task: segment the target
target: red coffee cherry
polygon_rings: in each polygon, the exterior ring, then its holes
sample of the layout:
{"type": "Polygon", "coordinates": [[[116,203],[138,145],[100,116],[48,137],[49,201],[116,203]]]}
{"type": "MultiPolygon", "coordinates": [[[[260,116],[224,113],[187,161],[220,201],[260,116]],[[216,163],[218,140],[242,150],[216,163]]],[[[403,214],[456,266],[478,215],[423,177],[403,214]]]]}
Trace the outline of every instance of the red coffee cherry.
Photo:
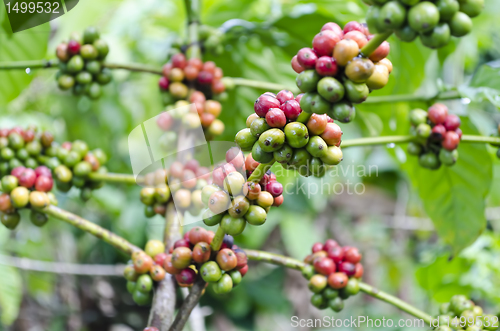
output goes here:
{"type": "Polygon", "coordinates": [[[163,280],[165,277],[166,271],[159,265],[153,265],[150,270],[150,275],[153,280],[158,282],[159,281],[163,280]]]}
{"type": "Polygon", "coordinates": [[[211,249],[210,245],[206,242],[199,242],[194,246],[192,256],[193,260],[197,263],[202,263],[206,262],[210,259],[211,249]]]}
{"type": "Polygon", "coordinates": [[[265,117],[266,121],[266,122],[270,127],[277,128],[281,128],[285,126],[286,125],[287,117],[286,117],[284,112],[279,108],[271,108],[267,113],[265,117]]]}
{"type": "Polygon", "coordinates": [[[140,252],[133,261],[135,271],[140,274],[144,274],[150,270],[152,265],[153,265],[153,261],[151,257],[145,253],[144,252],[140,252]]]}
{"type": "Polygon", "coordinates": [[[22,136],[24,140],[26,143],[29,142],[33,141],[35,136],[35,132],[33,130],[29,129],[22,133],[22,136]]]}
{"type": "Polygon", "coordinates": [[[364,272],[364,268],[363,268],[362,264],[358,263],[355,266],[355,272],[353,276],[353,277],[357,278],[361,278],[362,277],[364,272]]]}
{"type": "Polygon", "coordinates": [[[445,148],[447,150],[451,151],[457,148],[460,140],[459,135],[454,131],[447,131],[445,135],[442,144],[443,148],[445,148]]]}
{"type": "Polygon", "coordinates": [[[253,159],[251,152],[250,154],[248,154],[245,160],[245,169],[250,172],[254,171],[258,166],[261,163],[259,163],[253,159]]]}
{"type": "Polygon", "coordinates": [[[292,58],[291,63],[292,68],[296,73],[300,73],[304,71],[306,69],[298,62],[297,55],[296,55],[292,58]]]}
{"type": "Polygon", "coordinates": [[[248,264],[243,267],[244,268],[239,269],[239,271],[242,277],[245,276],[248,271],[248,264]]]}
{"type": "Polygon", "coordinates": [[[334,261],[327,257],[323,257],[325,258],[316,259],[314,262],[314,266],[315,270],[319,273],[327,276],[335,272],[336,271],[336,267],[334,261]]]}
{"type": "Polygon", "coordinates": [[[171,261],[173,266],[178,269],[183,269],[187,267],[191,264],[192,253],[191,249],[184,247],[177,247],[179,248],[175,248],[172,254],[172,258],[171,261]]]}
{"type": "Polygon", "coordinates": [[[200,242],[207,242],[207,230],[201,227],[194,227],[188,232],[189,234],[189,242],[193,245],[195,245],[200,242]]]}
{"type": "Polygon", "coordinates": [[[81,45],[76,41],[74,40],[70,40],[67,45],[68,54],[69,52],[71,55],[75,55],[79,53],[81,45]]]}
{"type": "Polygon", "coordinates": [[[36,179],[36,174],[34,170],[29,168],[25,168],[20,174],[18,178],[19,182],[19,185],[28,188],[30,188],[34,186],[36,179]]]}
{"type": "Polygon", "coordinates": [[[188,240],[184,239],[180,239],[175,242],[173,247],[174,249],[180,247],[185,247],[190,248],[190,244],[188,240]]]}
{"type": "Polygon", "coordinates": [[[155,263],[160,266],[163,266],[165,262],[168,255],[169,254],[163,253],[159,253],[154,256],[154,263],[155,263]]]}
{"type": "Polygon", "coordinates": [[[186,57],[181,53],[177,53],[172,56],[172,65],[174,68],[178,68],[183,69],[185,68],[187,64],[186,57]]]}
{"type": "Polygon", "coordinates": [[[10,195],[6,193],[4,193],[0,195],[0,212],[6,213],[13,210],[12,201],[11,203],[10,195]]]}
{"type": "Polygon", "coordinates": [[[35,168],[35,174],[38,176],[46,176],[52,178],[52,174],[51,170],[47,167],[42,165],[43,166],[37,166],[39,167],[35,168]]]}
{"type": "Polygon", "coordinates": [[[460,140],[461,140],[462,136],[462,130],[459,128],[458,127],[455,131],[458,135],[460,140]]]}
{"type": "Polygon", "coordinates": [[[335,59],[331,56],[322,56],[317,60],[315,68],[317,73],[323,76],[334,76],[336,75],[338,71],[338,67],[335,59]]]}
{"type": "Polygon", "coordinates": [[[359,22],[355,21],[350,21],[345,25],[343,30],[344,34],[345,34],[352,31],[358,31],[364,33],[364,27],[359,22]]]}
{"type": "Polygon", "coordinates": [[[321,243],[315,243],[312,247],[312,253],[316,253],[317,252],[322,251],[323,247],[323,244],[321,243]]]}
{"type": "Polygon", "coordinates": [[[157,124],[160,129],[164,131],[165,131],[169,130],[172,126],[174,122],[174,120],[172,116],[167,112],[162,112],[157,118],[157,124]]]}
{"type": "Polygon", "coordinates": [[[436,124],[432,129],[431,133],[432,139],[437,140],[439,141],[444,139],[444,135],[445,135],[447,130],[446,129],[443,124],[436,124]]]}
{"type": "Polygon", "coordinates": [[[170,253],[165,259],[164,263],[163,264],[163,268],[170,274],[174,275],[179,274],[182,270],[183,269],[178,269],[173,266],[172,261],[172,256],[170,253]]]}
{"type": "Polygon", "coordinates": [[[335,246],[337,247],[331,247],[327,252],[329,258],[333,260],[337,264],[343,261],[344,257],[344,253],[343,249],[339,246],[335,246]]]}
{"type": "Polygon", "coordinates": [[[288,120],[292,121],[296,120],[302,111],[300,107],[299,101],[295,100],[290,100],[288,101],[287,101],[279,107],[283,112],[288,120]]]}
{"type": "Polygon", "coordinates": [[[256,101],[254,105],[254,109],[256,114],[260,117],[264,118],[268,111],[272,108],[280,108],[280,101],[275,98],[271,96],[267,95],[261,95],[256,101]]]}
{"type": "Polygon", "coordinates": [[[368,40],[366,36],[362,32],[358,31],[352,31],[350,32],[349,32],[344,35],[344,39],[350,39],[354,41],[358,44],[358,46],[360,49],[364,47],[368,42],[368,40]]]}
{"type": "Polygon", "coordinates": [[[386,41],[384,41],[368,58],[374,62],[378,62],[387,57],[390,51],[390,44],[386,41]]]}
{"type": "Polygon", "coordinates": [[[197,79],[200,84],[206,84],[204,85],[211,84],[212,84],[213,80],[213,74],[207,71],[200,71],[198,75],[198,79],[197,79]]]}
{"type": "Polygon", "coordinates": [[[261,188],[260,184],[253,182],[246,182],[244,192],[246,192],[246,197],[250,200],[256,200],[261,192],[261,188]]]}
{"type": "Polygon", "coordinates": [[[331,22],[324,24],[321,30],[321,31],[330,30],[336,33],[341,38],[343,38],[344,33],[342,29],[338,24],[331,22]]]}
{"type": "Polygon", "coordinates": [[[361,261],[362,256],[358,249],[354,247],[349,249],[345,252],[344,259],[346,261],[355,264],[361,261]]]}
{"type": "Polygon", "coordinates": [[[168,90],[170,83],[170,82],[167,77],[161,77],[158,82],[159,88],[162,90],[168,90]]]}
{"type": "Polygon", "coordinates": [[[180,285],[189,285],[193,284],[196,278],[196,273],[193,269],[189,268],[184,268],[180,273],[175,275],[175,277],[177,281],[180,285]]]}
{"type": "Polygon", "coordinates": [[[235,245],[233,245],[233,250],[235,254],[237,259],[237,263],[236,268],[238,270],[246,266],[248,262],[248,258],[246,254],[243,250],[239,248],[235,248],[235,245]]]}
{"type": "Polygon", "coordinates": [[[335,240],[331,239],[327,239],[325,242],[325,244],[323,246],[323,250],[327,252],[331,249],[335,247],[339,247],[339,245],[335,240]]]}
{"type": "Polygon", "coordinates": [[[274,198],[273,206],[275,207],[279,207],[284,202],[284,198],[283,195],[281,195],[279,196],[274,198]]]}
{"type": "Polygon", "coordinates": [[[11,175],[19,179],[19,178],[23,172],[26,168],[23,166],[17,166],[19,167],[15,167],[11,172],[11,175]]]}
{"type": "Polygon", "coordinates": [[[53,180],[51,177],[43,176],[39,176],[36,180],[35,185],[35,189],[36,191],[47,192],[51,191],[53,187],[53,180]]]}
{"type": "Polygon", "coordinates": [[[340,127],[340,126],[335,123],[331,122],[333,123],[328,123],[326,127],[324,132],[320,135],[326,143],[330,146],[336,146],[341,143],[341,138],[343,133],[340,127]]]}
{"type": "Polygon", "coordinates": [[[228,248],[223,248],[225,249],[222,249],[217,253],[216,260],[217,263],[222,270],[227,271],[234,269],[237,265],[237,258],[235,254],[232,250],[228,248]]]}
{"type": "Polygon", "coordinates": [[[203,64],[202,70],[212,73],[215,73],[216,67],[217,69],[215,62],[211,61],[208,61],[204,63],[203,64]]]}
{"type": "Polygon", "coordinates": [[[283,192],[283,185],[280,183],[276,181],[271,181],[273,182],[269,182],[266,186],[266,191],[268,191],[273,197],[277,197],[281,195],[283,192]]]}
{"type": "Polygon", "coordinates": [[[355,273],[355,266],[353,263],[347,262],[343,262],[338,265],[338,271],[341,272],[345,273],[348,276],[353,276],[355,273]]]}
{"type": "Polygon", "coordinates": [[[294,100],[294,96],[292,92],[288,90],[281,90],[281,91],[277,93],[276,98],[280,103],[281,104],[282,104],[289,100],[294,100]]]}
{"type": "Polygon", "coordinates": [[[155,327],[151,326],[150,327],[146,327],[143,331],[159,331],[159,329],[155,327]]]}
{"type": "Polygon", "coordinates": [[[448,110],[446,106],[445,105],[440,103],[437,103],[433,105],[428,109],[428,116],[431,122],[435,124],[443,124],[448,114],[448,110]]]}
{"type": "MultiPolygon", "coordinates": [[[[324,30],[319,33],[314,37],[313,42],[313,48],[318,56],[332,56],[334,48],[337,42],[341,40],[340,36],[333,31],[329,30],[324,30]]],[[[299,61],[300,63],[300,56],[299,61]]]]}
{"type": "Polygon", "coordinates": [[[310,133],[314,135],[319,135],[325,132],[328,122],[327,115],[325,114],[321,115],[314,113],[313,113],[309,119],[306,125],[309,130],[310,133]]]}
{"type": "Polygon", "coordinates": [[[297,59],[300,65],[307,69],[310,69],[315,68],[316,62],[318,58],[318,57],[314,51],[310,48],[301,48],[297,54],[297,59]]]}
{"type": "Polygon", "coordinates": [[[328,285],[334,289],[340,289],[346,287],[348,282],[348,277],[345,273],[341,272],[337,272],[329,275],[328,280],[328,285]]]}
{"type": "Polygon", "coordinates": [[[447,131],[454,131],[459,128],[459,127],[461,123],[460,119],[457,115],[451,114],[450,114],[446,116],[446,117],[443,124],[447,131]]]}
{"type": "Polygon", "coordinates": [[[300,101],[304,95],[304,93],[302,93],[298,94],[295,98],[295,102],[296,100],[300,105],[300,101]]]}
{"type": "Polygon", "coordinates": [[[243,169],[244,167],[245,162],[245,158],[240,148],[236,147],[231,147],[226,153],[226,157],[225,155],[226,162],[227,162],[233,165],[235,169],[243,169]]]}

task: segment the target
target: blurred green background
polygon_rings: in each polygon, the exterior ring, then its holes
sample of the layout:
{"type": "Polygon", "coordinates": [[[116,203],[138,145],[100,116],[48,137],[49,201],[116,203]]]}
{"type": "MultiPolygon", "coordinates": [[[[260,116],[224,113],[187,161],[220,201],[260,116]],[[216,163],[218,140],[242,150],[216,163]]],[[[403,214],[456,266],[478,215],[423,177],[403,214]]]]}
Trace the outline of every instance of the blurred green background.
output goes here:
{"type": "MultiPolygon", "coordinates": [[[[331,184],[341,183],[344,193],[307,195],[296,191],[286,196],[284,205],[272,210],[264,227],[248,229],[236,239],[237,245],[281,253],[300,259],[306,256],[314,242],[334,238],[344,245],[356,245],[362,250],[366,281],[435,315],[438,305],[458,293],[469,295],[489,313],[499,314],[500,292],[500,165],[492,146],[460,144],[460,161],[454,167],[433,172],[418,167],[416,159],[406,155],[404,145],[346,149],[340,175],[329,179],[331,184]],[[368,176],[358,176],[359,166],[377,166],[377,171],[368,176]],[[347,194],[357,182],[364,185],[364,194],[347,194]]],[[[114,82],[104,88],[103,97],[98,101],[74,97],[57,89],[53,69],[21,71],[0,71],[0,127],[35,124],[54,133],[58,141],[84,139],[93,148],[102,147],[110,157],[108,168],[114,172],[131,173],[127,142],[128,135],[133,128],[164,110],[155,75],[114,70],[114,82]]],[[[241,77],[295,86],[290,60],[300,48],[309,46],[323,24],[330,21],[343,25],[351,20],[362,20],[368,7],[360,1],[334,0],[301,1],[289,0],[202,0],[202,23],[221,30],[222,54],[204,54],[204,60],[215,60],[226,76],[241,77]]],[[[405,45],[392,36],[390,60],[395,64],[389,85],[371,95],[413,94],[434,95],[440,91],[458,88],[468,98],[446,102],[452,112],[461,116],[464,133],[489,135],[495,132],[499,122],[500,92],[500,1],[486,0],[486,9],[474,22],[473,33],[438,51],[431,51],[417,42],[405,45]]],[[[159,67],[166,62],[172,43],[186,33],[184,2],[179,0],[118,1],[114,0],[84,0],[70,12],[50,23],[12,35],[3,8],[0,8],[0,62],[54,58],[55,47],[73,31],[81,31],[90,24],[98,27],[104,39],[110,43],[109,62],[123,63],[136,62],[159,67]]],[[[0,264],[0,330],[111,330],[116,331],[141,330],[146,324],[149,309],[136,306],[125,289],[125,280],[120,277],[99,277],[73,276],[27,271],[0,264]]],[[[310,318],[333,314],[330,310],[321,312],[310,305],[306,280],[296,271],[252,263],[244,282],[228,295],[217,297],[209,293],[202,298],[208,330],[290,330],[290,317],[310,318]]],[[[0,254],[39,260],[92,264],[117,264],[127,262],[127,257],[93,237],[53,219],[42,230],[24,222],[12,233],[0,227],[0,254]]],[[[147,220],[138,197],[139,187],[105,185],[86,203],[80,202],[76,190],[59,196],[60,206],[114,231],[140,247],[150,238],[158,238],[163,221],[160,216],[147,220]]],[[[416,107],[427,108],[427,103],[392,103],[359,105],[356,121],[342,125],[345,139],[367,136],[408,134],[407,112],[416,107]]],[[[219,140],[231,141],[253,111],[253,102],[264,90],[240,87],[230,91],[221,116],[227,128],[219,140]]],[[[348,300],[339,318],[362,315],[397,319],[409,317],[390,306],[361,294],[348,300]]],[[[319,180],[286,175],[278,179],[284,183],[312,184],[319,180]]]]}

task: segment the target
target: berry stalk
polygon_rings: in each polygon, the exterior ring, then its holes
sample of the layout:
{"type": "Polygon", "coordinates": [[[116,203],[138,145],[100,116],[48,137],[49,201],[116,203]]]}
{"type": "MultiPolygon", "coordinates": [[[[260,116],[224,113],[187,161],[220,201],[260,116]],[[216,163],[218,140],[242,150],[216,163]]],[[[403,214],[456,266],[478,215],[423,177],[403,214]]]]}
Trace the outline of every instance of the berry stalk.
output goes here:
{"type": "Polygon", "coordinates": [[[287,86],[280,84],[261,81],[247,79],[243,78],[235,77],[224,77],[224,82],[229,86],[238,86],[249,87],[263,90],[267,91],[271,91],[290,90],[295,93],[299,93],[299,90],[296,88],[291,88],[287,86]]]}
{"type": "MultiPolygon", "coordinates": [[[[342,148],[360,146],[378,145],[382,144],[397,143],[407,143],[415,140],[417,138],[407,135],[409,136],[390,136],[372,137],[366,138],[350,139],[342,141],[341,146],[342,148]]],[[[500,145],[500,138],[498,137],[483,136],[471,135],[463,135],[460,142],[469,143],[487,143],[496,145],[500,145]]]]}
{"type": "Polygon", "coordinates": [[[213,251],[217,251],[220,250],[222,244],[224,239],[225,233],[221,226],[219,226],[211,243],[211,247],[213,251]]]}
{"type": "Polygon", "coordinates": [[[295,259],[281,255],[273,253],[262,251],[247,249],[244,250],[247,255],[248,259],[253,260],[260,261],[283,266],[300,271],[303,268],[307,266],[305,263],[295,259]]]}
{"type": "Polygon", "coordinates": [[[141,251],[141,249],[119,236],[108,230],[101,227],[100,226],[85,219],[55,206],[51,205],[39,210],[48,215],[52,216],[91,234],[100,239],[110,244],[125,253],[130,255],[134,252],[141,251]]]}
{"type": "Polygon", "coordinates": [[[435,100],[449,100],[458,99],[462,98],[461,94],[457,91],[445,91],[429,97],[427,96],[414,95],[410,94],[395,95],[377,96],[371,97],[364,102],[366,104],[395,103],[400,102],[429,102],[435,100]]]}
{"type": "Polygon", "coordinates": [[[137,179],[132,175],[127,174],[113,173],[101,173],[93,172],[88,175],[88,179],[92,181],[103,182],[118,183],[129,184],[133,185],[134,184],[141,184],[144,180],[143,176],[138,176],[137,179]]]}
{"type": "Polygon", "coordinates": [[[199,14],[200,10],[200,5],[199,0],[185,0],[185,5],[187,13],[188,25],[188,48],[187,50],[188,58],[201,58],[201,49],[199,44],[199,40],[198,29],[200,22],[199,14]]]}
{"type": "Polygon", "coordinates": [[[359,284],[360,290],[366,294],[390,304],[407,313],[423,320],[426,324],[430,325],[432,318],[430,315],[403,301],[398,298],[381,291],[374,287],[366,283],[360,282],[359,284]]]}
{"type": "Polygon", "coordinates": [[[170,331],[182,331],[192,311],[199,301],[206,284],[204,280],[199,276],[191,288],[189,295],[185,299],[177,314],[173,323],[169,330],[170,331]]]}
{"type": "MultiPolygon", "coordinates": [[[[41,60],[26,61],[6,62],[0,63],[0,70],[14,70],[39,69],[58,68],[59,62],[57,59],[46,60],[45,58],[41,60]]],[[[130,63],[132,64],[103,63],[103,67],[110,69],[122,69],[131,71],[136,72],[143,72],[155,74],[162,75],[162,70],[154,67],[142,64],[130,63]]]]}
{"type": "Polygon", "coordinates": [[[360,51],[365,57],[369,57],[383,42],[391,36],[393,32],[389,31],[390,32],[387,32],[376,34],[373,37],[366,45],[362,47],[360,51]]]}
{"type": "Polygon", "coordinates": [[[275,162],[273,159],[272,161],[266,164],[259,164],[259,165],[252,173],[248,179],[248,181],[259,182],[265,174],[272,166],[275,162]]]}
{"type": "MultiPolygon", "coordinates": [[[[421,319],[428,324],[431,322],[432,317],[426,313],[407,303],[398,298],[379,290],[372,286],[362,282],[359,282],[359,288],[366,294],[390,304],[408,313],[409,314],[421,319]]],[[[288,257],[277,254],[255,250],[247,250],[245,251],[249,260],[261,261],[290,268],[301,271],[307,264],[301,261],[288,257]]]]}

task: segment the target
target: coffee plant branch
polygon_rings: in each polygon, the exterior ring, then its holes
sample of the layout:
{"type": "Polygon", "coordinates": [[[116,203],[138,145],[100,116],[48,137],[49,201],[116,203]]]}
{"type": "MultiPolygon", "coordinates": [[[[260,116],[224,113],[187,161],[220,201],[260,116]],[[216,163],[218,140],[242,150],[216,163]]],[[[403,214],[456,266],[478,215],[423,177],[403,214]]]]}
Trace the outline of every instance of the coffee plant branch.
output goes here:
{"type": "MultiPolygon", "coordinates": [[[[23,70],[30,69],[41,69],[52,68],[57,69],[60,62],[56,59],[47,60],[43,59],[42,60],[24,61],[12,62],[8,62],[0,63],[0,70],[15,70],[19,69],[23,70]]],[[[122,69],[131,71],[136,72],[142,72],[155,74],[162,75],[162,70],[154,67],[142,64],[134,64],[136,63],[128,64],[104,63],[103,66],[110,69],[122,69]]]]}
{"type": "MultiPolygon", "coordinates": [[[[377,289],[372,286],[362,282],[360,282],[360,290],[366,294],[390,304],[411,315],[423,320],[425,323],[430,324],[432,317],[426,313],[403,301],[398,298],[377,289]]],[[[288,257],[263,251],[245,249],[248,259],[258,261],[265,262],[290,268],[301,271],[306,265],[304,262],[288,257]]]]}
{"type": "Polygon", "coordinates": [[[38,210],[48,215],[63,221],[80,229],[91,234],[104,241],[110,244],[116,248],[129,255],[136,251],[140,251],[142,250],[121,237],[106,229],[81,217],[71,213],[53,205],[50,205],[40,210],[38,210]]]}

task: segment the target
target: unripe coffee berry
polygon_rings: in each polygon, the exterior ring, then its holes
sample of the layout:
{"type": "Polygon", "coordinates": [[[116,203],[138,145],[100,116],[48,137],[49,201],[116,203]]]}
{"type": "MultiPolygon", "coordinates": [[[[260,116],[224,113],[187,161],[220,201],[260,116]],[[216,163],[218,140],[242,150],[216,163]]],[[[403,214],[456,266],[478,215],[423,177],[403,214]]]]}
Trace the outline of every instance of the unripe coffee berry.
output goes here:
{"type": "Polygon", "coordinates": [[[227,271],[231,270],[235,268],[237,264],[237,258],[235,254],[232,250],[228,248],[224,248],[217,253],[216,260],[219,266],[222,270],[227,271]]]}

